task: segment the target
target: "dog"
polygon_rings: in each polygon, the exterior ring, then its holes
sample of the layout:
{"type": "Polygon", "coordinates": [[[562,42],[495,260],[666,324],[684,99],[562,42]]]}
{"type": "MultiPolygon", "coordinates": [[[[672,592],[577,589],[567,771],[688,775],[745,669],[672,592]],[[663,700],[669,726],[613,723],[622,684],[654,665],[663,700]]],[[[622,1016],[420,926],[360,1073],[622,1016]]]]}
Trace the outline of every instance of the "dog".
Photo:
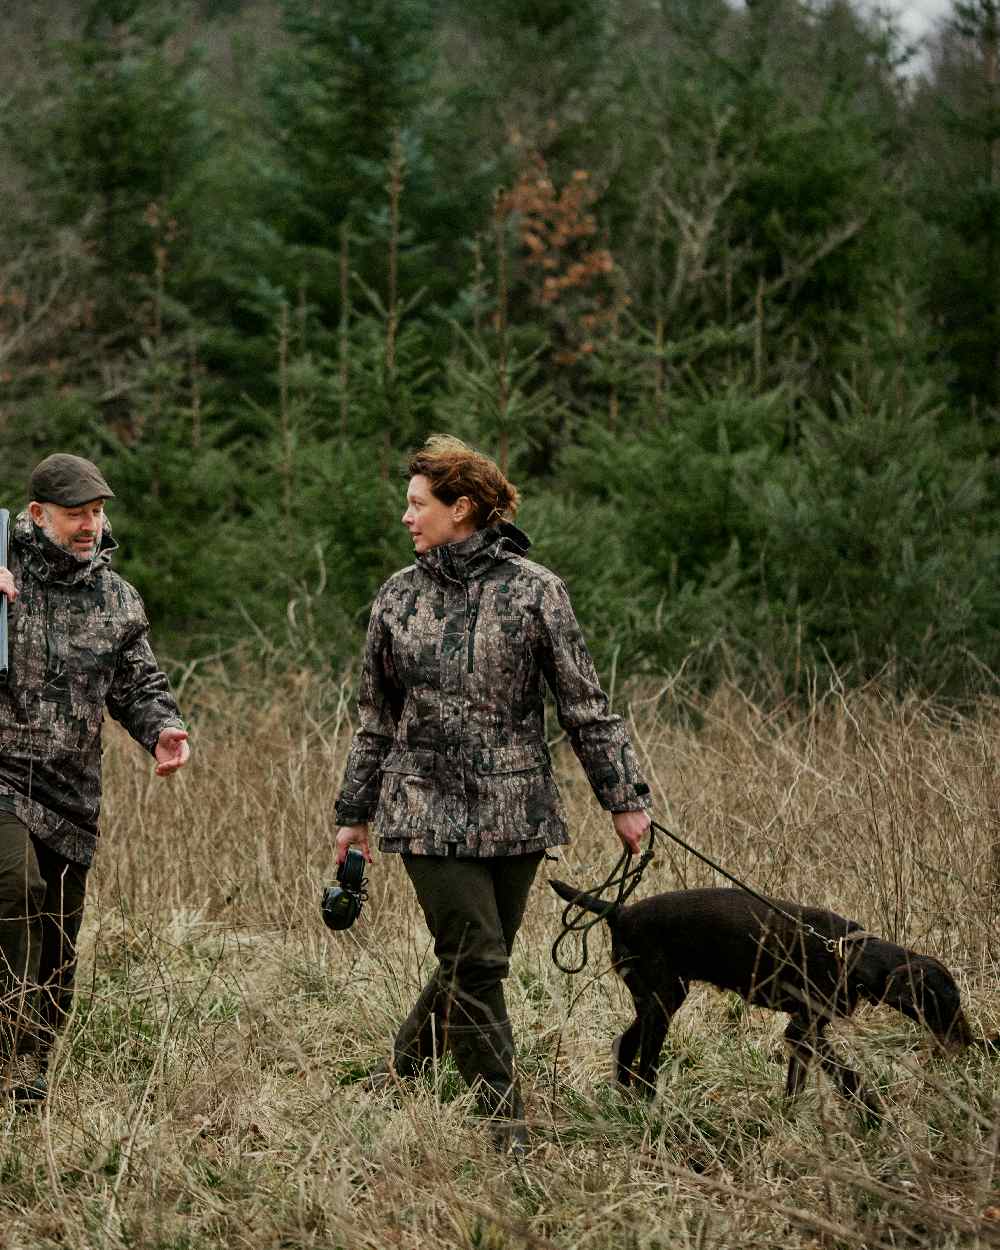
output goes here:
{"type": "Polygon", "coordinates": [[[940,1049],[957,1054],[971,1046],[1000,1049],[1000,1039],[974,1039],[961,1005],[959,989],[947,968],[938,960],[884,940],[834,912],[781,899],[762,901],[740,888],[704,888],[662,893],[632,905],[620,907],[552,878],[548,883],[565,901],[603,917],[611,930],[613,967],[632,994],[636,1018],[613,1044],[614,1074],[617,1085],[653,1097],[661,1051],[672,1019],[695,980],[738,993],[747,1003],[789,1013],[785,1036],[790,1053],[784,1094],[791,1100],[802,1090],[811,1061],[816,1058],[842,1095],[876,1121],[882,1109],[876,1094],[863,1086],[859,1075],[836,1058],[825,1032],[832,1019],[850,1016],[861,1001],[888,1005],[929,1029],[940,1049]]]}

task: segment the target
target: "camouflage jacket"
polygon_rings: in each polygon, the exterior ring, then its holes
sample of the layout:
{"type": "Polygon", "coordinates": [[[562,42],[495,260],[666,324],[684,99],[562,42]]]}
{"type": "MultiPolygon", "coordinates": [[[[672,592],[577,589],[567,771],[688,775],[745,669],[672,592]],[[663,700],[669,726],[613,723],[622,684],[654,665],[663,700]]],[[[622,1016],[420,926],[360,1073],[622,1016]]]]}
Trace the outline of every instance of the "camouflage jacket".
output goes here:
{"type": "Polygon", "coordinates": [[[373,823],[383,851],[490,856],[525,853],[565,843],[567,839],[563,808],[553,776],[544,734],[543,677],[553,693],[559,719],[602,806],[613,812],[643,808],[647,793],[624,722],[610,711],[562,581],[549,570],[523,557],[530,542],[515,526],[503,524],[482,530],[462,542],[430,550],[384,583],[372,607],[358,701],[360,724],[350,751],[336,811],[338,824],[373,823]]]}
{"type": "Polygon", "coordinates": [[[8,565],[21,594],[9,608],[10,675],[6,686],[0,685],[0,805],[12,810],[36,837],[70,860],[90,864],[98,835],[101,788],[101,740],[104,707],[151,753],[163,728],[183,725],[166,677],[159,670],[147,639],[148,624],[139,594],[110,568],[111,555],[117,546],[106,527],[97,556],[85,563],[53,544],[24,513],[15,522],[8,565]]]}

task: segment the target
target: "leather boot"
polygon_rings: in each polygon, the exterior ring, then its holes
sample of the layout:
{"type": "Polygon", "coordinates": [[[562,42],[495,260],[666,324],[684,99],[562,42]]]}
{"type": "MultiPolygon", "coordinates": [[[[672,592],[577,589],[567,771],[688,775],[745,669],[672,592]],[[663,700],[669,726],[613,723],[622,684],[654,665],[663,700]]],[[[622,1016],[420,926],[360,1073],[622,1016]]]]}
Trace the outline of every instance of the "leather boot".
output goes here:
{"type": "Polygon", "coordinates": [[[451,1025],[449,1031],[449,1047],[463,1078],[474,1091],[479,1112],[489,1122],[493,1143],[498,1150],[523,1153],[527,1150],[528,1138],[520,1089],[514,1070],[514,1048],[511,1024],[506,1015],[497,1020],[487,1009],[477,1024],[451,1025]]]}
{"type": "MultiPolygon", "coordinates": [[[[395,1037],[391,1060],[378,1063],[366,1076],[365,1084],[374,1093],[384,1093],[394,1088],[398,1079],[410,1079],[416,1077],[424,1063],[434,1058],[435,1050],[435,1022],[439,1015],[441,996],[438,977],[436,973],[424,986],[409,1013],[400,1026],[395,1037]]],[[[437,1055],[443,1055],[445,1041],[439,1024],[437,1031],[437,1055]]]]}
{"type": "Polygon", "coordinates": [[[393,1063],[398,1075],[402,1077],[412,1077],[417,1075],[423,1063],[433,1059],[435,1054],[435,1031],[437,1035],[437,1057],[443,1056],[444,1040],[440,1026],[435,1030],[435,1021],[440,1022],[441,995],[439,978],[436,972],[424,986],[408,1015],[398,1029],[393,1048],[393,1063]]]}
{"type": "Polygon", "coordinates": [[[48,1085],[43,1062],[34,1054],[29,1053],[16,1056],[3,1064],[0,1076],[0,1097],[8,1097],[17,1105],[24,1107],[43,1102],[48,1095],[48,1085]]]}

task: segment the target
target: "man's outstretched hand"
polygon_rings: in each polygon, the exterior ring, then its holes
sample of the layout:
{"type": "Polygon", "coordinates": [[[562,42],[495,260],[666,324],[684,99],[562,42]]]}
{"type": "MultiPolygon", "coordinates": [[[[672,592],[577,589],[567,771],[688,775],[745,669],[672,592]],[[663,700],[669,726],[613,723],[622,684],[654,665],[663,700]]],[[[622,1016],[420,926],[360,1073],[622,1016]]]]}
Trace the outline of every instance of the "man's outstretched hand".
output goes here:
{"type": "Polygon", "coordinates": [[[171,727],[161,731],[154,752],[156,763],[155,774],[160,777],[169,776],[185,766],[190,756],[190,749],[187,742],[188,734],[185,730],[171,727]]]}

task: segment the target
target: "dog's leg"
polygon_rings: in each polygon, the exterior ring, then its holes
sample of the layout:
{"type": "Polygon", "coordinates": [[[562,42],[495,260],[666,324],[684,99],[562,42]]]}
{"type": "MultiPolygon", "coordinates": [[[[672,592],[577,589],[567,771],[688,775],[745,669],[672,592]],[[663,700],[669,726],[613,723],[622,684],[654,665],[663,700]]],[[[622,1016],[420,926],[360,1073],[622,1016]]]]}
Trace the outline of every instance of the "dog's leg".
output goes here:
{"type": "Polygon", "coordinates": [[[671,1017],[663,1008],[658,998],[654,996],[646,1003],[641,1018],[639,1057],[636,1073],[636,1078],[644,1097],[652,1098],[655,1093],[656,1079],[661,1051],[669,1026],[671,1017]]]}
{"type": "Polygon", "coordinates": [[[808,1017],[792,1015],[786,1028],[784,1036],[790,1051],[784,1096],[788,1099],[794,1099],[801,1091],[804,1086],[809,1066],[815,1054],[815,1030],[808,1017]]]}
{"type": "Polygon", "coordinates": [[[670,1016],[665,1014],[655,998],[636,1000],[636,1017],[625,1031],[616,1040],[612,1048],[615,1082],[623,1089],[635,1085],[643,1097],[650,1098],[655,1094],[656,1075],[659,1058],[670,1022],[670,1016]]]}
{"type": "Polygon", "coordinates": [[[820,1029],[816,1045],[816,1052],[822,1068],[833,1081],[841,1095],[858,1107],[864,1119],[871,1125],[876,1125],[881,1121],[883,1109],[881,1102],[876,1094],[864,1085],[859,1074],[838,1060],[831,1048],[828,1040],[823,1034],[824,1023],[820,1029]]]}
{"type": "Polygon", "coordinates": [[[688,985],[678,979],[665,989],[661,986],[655,991],[638,994],[632,990],[637,1017],[615,1045],[616,1080],[625,1087],[635,1081],[644,1097],[651,1098],[655,1092],[657,1072],[664,1042],[672,1019],[687,995],[688,985]]]}
{"type": "Polygon", "coordinates": [[[628,1088],[636,1078],[635,1059],[640,1045],[643,1019],[648,991],[635,960],[630,956],[616,961],[616,969],[631,994],[636,1017],[613,1044],[612,1050],[614,1082],[622,1088],[628,1088]]]}
{"type": "Polygon", "coordinates": [[[882,1111],[881,1103],[875,1094],[864,1086],[858,1073],[844,1064],[836,1057],[825,1034],[829,1020],[793,1015],[785,1031],[785,1037],[791,1049],[785,1093],[787,1098],[794,1098],[802,1089],[811,1059],[817,1058],[823,1071],[831,1078],[840,1094],[848,1100],[860,1106],[867,1121],[876,1123],[880,1120],[882,1111]]]}
{"type": "Polygon", "coordinates": [[[636,1017],[625,1031],[614,1042],[612,1050],[614,1080],[621,1088],[627,1088],[635,1077],[634,1062],[639,1047],[641,1032],[641,1015],[637,1012],[636,1017]]]}

